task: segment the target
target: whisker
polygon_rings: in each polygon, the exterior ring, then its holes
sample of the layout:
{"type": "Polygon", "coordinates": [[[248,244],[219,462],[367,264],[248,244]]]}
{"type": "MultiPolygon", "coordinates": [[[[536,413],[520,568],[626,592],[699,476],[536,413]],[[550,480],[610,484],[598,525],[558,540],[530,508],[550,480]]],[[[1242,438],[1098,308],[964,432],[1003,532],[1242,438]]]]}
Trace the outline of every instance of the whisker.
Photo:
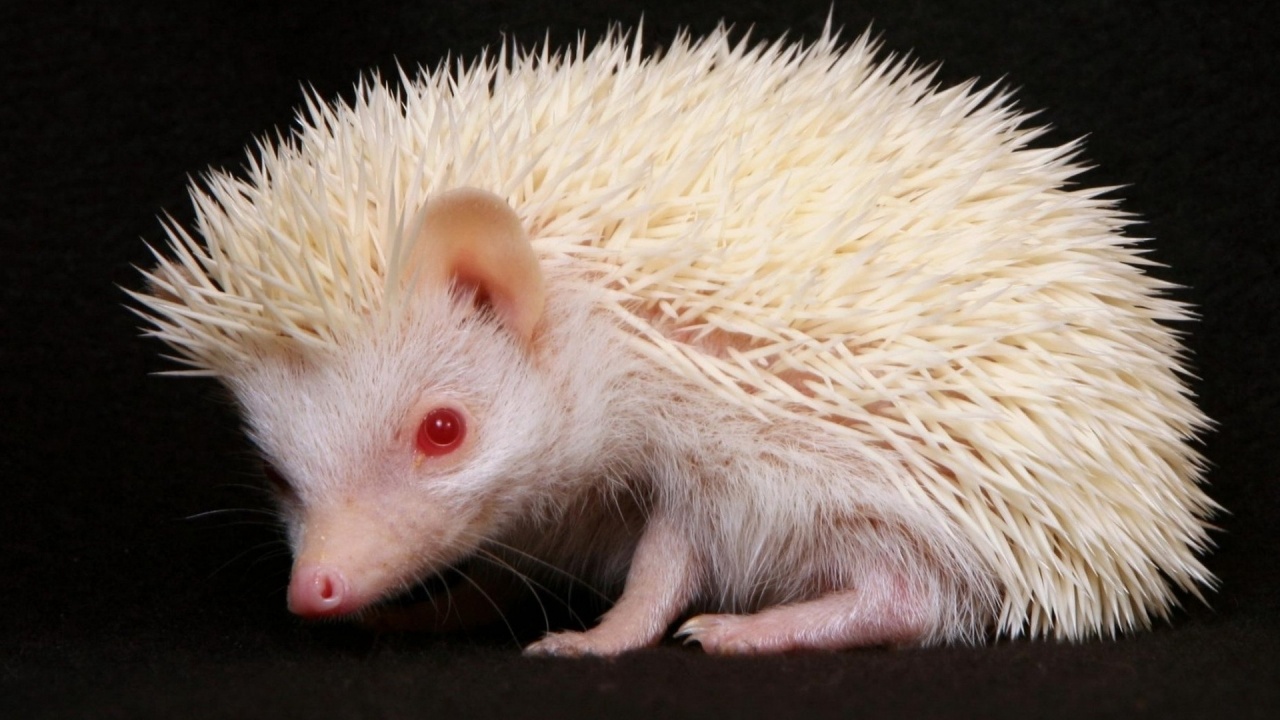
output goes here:
{"type": "Polygon", "coordinates": [[[228,521],[202,528],[202,530],[214,530],[243,527],[279,529],[277,524],[259,520],[244,520],[242,521],[228,521]]]}
{"type": "Polygon", "coordinates": [[[484,539],[485,543],[492,545],[501,550],[512,553],[527,561],[566,579],[574,585],[578,585],[588,590],[598,598],[606,602],[611,603],[613,599],[580,577],[544,560],[510,545],[493,539],[484,539]]]}
{"type": "MultiPolygon", "coordinates": [[[[227,568],[240,560],[250,553],[255,552],[263,548],[272,546],[279,542],[277,539],[270,541],[259,543],[249,547],[238,553],[230,559],[212,571],[207,577],[211,579],[227,568]]],[[[261,561],[260,559],[254,563],[261,561]]]]}
{"type": "Polygon", "coordinates": [[[274,519],[278,516],[275,512],[259,508],[223,508],[210,510],[189,515],[184,517],[183,520],[188,521],[193,521],[226,514],[239,513],[254,515],[265,515],[274,519]]]}
{"type": "MultiPolygon", "coordinates": [[[[482,548],[477,548],[476,552],[480,554],[480,558],[509,571],[526,586],[539,606],[544,622],[545,631],[550,632],[551,626],[550,619],[545,606],[537,590],[541,588],[545,593],[553,595],[547,588],[533,580],[513,566],[493,553],[482,548]]],[[[569,608],[571,614],[573,609],[569,608]]]]}
{"type": "Polygon", "coordinates": [[[418,586],[423,590],[427,601],[431,604],[433,611],[438,617],[442,617],[436,592],[429,585],[430,580],[437,580],[439,587],[443,589],[445,596],[446,607],[445,611],[446,615],[454,606],[451,587],[441,572],[437,570],[432,572],[430,577],[422,579],[418,582],[418,586]]]}
{"type": "Polygon", "coordinates": [[[273,493],[267,486],[266,480],[259,474],[254,476],[254,482],[235,482],[221,483],[218,485],[219,489],[242,491],[247,491],[257,496],[261,496],[270,501],[273,497],[273,493]]]}
{"type": "Polygon", "coordinates": [[[279,545],[277,549],[263,554],[251,563],[250,567],[266,560],[275,559],[279,557],[292,557],[292,549],[282,537],[277,539],[263,542],[255,546],[255,548],[271,545],[279,545]]]}
{"type": "Polygon", "coordinates": [[[455,607],[450,584],[442,571],[434,569],[428,577],[422,578],[415,583],[417,588],[425,597],[425,601],[431,603],[432,611],[439,624],[443,624],[443,620],[455,607]],[[445,595],[445,610],[441,613],[437,589],[443,591],[445,595]],[[437,587],[432,587],[433,580],[437,587]]]}
{"type": "Polygon", "coordinates": [[[458,571],[460,577],[471,585],[493,608],[497,613],[517,647],[521,646],[520,640],[499,604],[493,600],[491,596],[485,591],[482,586],[474,581],[464,572],[458,571]]]}

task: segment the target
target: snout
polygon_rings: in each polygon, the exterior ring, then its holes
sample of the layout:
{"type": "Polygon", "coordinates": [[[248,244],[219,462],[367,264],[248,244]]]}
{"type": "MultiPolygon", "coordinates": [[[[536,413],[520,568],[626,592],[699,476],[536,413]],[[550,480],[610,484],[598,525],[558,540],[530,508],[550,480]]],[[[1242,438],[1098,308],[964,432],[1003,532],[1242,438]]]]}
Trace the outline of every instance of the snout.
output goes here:
{"type": "Polygon", "coordinates": [[[336,618],[355,614],[386,597],[410,587],[422,577],[449,564],[470,549],[454,547],[444,539],[458,536],[453,520],[432,509],[415,507],[407,503],[380,503],[371,508],[352,502],[342,502],[330,506],[308,508],[302,521],[287,598],[289,611],[301,617],[311,619],[336,618]]]}
{"type": "Polygon", "coordinates": [[[288,590],[288,607],[291,612],[304,618],[315,619],[347,615],[359,610],[361,606],[351,588],[342,570],[336,566],[309,563],[295,565],[288,590]]]}

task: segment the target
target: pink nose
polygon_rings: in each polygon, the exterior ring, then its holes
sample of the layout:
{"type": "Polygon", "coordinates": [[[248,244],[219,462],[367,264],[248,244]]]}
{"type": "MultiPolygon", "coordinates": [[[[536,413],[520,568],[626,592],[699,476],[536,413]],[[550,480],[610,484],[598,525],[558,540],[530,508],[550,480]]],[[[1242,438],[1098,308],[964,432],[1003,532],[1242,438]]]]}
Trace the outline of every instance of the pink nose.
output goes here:
{"type": "Polygon", "coordinates": [[[341,571],[332,567],[321,565],[304,565],[294,567],[288,593],[288,606],[290,611],[302,617],[317,618],[345,614],[351,610],[344,601],[349,598],[349,588],[341,571]]]}

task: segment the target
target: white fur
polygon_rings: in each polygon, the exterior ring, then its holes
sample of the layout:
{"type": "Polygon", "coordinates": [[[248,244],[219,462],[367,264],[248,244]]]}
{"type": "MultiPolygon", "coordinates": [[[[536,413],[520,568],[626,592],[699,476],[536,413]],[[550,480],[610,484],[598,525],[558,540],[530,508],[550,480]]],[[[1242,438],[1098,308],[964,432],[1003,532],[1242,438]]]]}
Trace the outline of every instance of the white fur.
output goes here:
{"type": "Polygon", "coordinates": [[[197,235],[170,224],[172,258],[160,257],[143,302],[154,330],[195,372],[218,375],[237,391],[255,439],[293,482],[295,541],[320,508],[356,507],[353,517],[387,518],[380,543],[370,543],[366,586],[388,592],[492,539],[615,584],[641,531],[619,520],[654,513],[673,518],[698,556],[700,605],[743,611],[900,577],[921,598],[926,640],[975,639],[987,632],[1080,637],[1146,625],[1175,601],[1173,587],[1192,592],[1213,580],[1199,560],[1213,503],[1198,487],[1203,462],[1190,443],[1206,423],[1181,380],[1183,348],[1163,322],[1189,319],[1121,231],[1127,219],[1096,189],[1067,189],[1078,147],[1030,148],[1041,134],[992,87],[936,88],[928,72],[891,59],[878,64],[866,35],[844,50],[830,33],[811,46],[733,44],[722,30],[699,43],[682,40],[648,61],[621,36],[559,58],[543,52],[428,73],[393,89],[376,80],[361,85],[352,107],[310,101],[295,136],[254,156],[246,180],[214,173],[196,197],[197,235]],[[528,228],[548,278],[548,306],[532,355],[464,298],[408,293],[400,275],[416,212],[433,193],[470,184],[506,197],[528,228]],[[417,467],[401,436],[418,404],[439,396],[461,401],[477,422],[476,442],[460,465],[417,467]]]}

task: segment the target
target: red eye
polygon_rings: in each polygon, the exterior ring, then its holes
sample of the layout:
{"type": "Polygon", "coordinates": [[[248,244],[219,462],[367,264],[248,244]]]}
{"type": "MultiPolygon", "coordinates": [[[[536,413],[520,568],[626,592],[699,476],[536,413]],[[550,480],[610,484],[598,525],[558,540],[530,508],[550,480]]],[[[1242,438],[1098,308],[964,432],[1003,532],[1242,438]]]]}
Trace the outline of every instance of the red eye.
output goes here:
{"type": "Polygon", "coordinates": [[[426,416],[419,427],[416,440],[418,450],[426,456],[439,456],[447,454],[456,449],[463,441],[466,433],[465,420],[458,411],[445,407],[432,409],[426,416]]]}

